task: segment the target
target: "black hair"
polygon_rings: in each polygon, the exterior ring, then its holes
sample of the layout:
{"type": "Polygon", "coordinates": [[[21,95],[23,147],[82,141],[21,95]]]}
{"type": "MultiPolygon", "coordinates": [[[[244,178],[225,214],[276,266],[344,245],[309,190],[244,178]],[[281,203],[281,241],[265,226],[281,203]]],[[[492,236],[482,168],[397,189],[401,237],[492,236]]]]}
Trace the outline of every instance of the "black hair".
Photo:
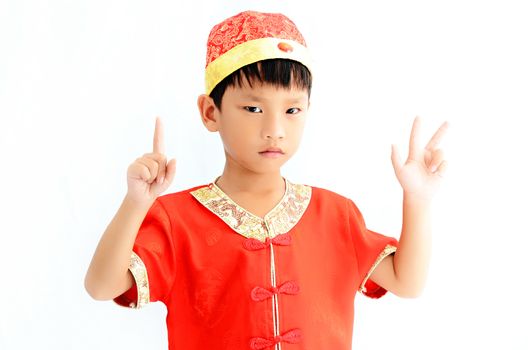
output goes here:
{"type": "Polygon", "coordinates": [[[213,100],[217,108],[221,109],[222,98],[227,88],[236,84],[241,88],[245,77],[248,83],[251,88],[255,79],[262,83],[267,83],[277,87],[290,88],[292,84],[296,87],[302,89],[306,89],[310,98],[312,79],[310,71],[302,64],[296,61],[285,59],[267,59],[247,65],[237,70],[229,75],[216,85],[209,95],[213,100]]]}

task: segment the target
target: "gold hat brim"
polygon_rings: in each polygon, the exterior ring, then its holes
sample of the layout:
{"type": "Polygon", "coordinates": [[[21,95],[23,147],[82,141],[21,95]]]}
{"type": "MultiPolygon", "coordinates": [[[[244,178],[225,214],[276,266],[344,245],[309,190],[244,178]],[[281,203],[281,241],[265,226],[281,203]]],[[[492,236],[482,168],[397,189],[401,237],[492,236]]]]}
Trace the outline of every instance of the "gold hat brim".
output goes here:
{"type": "Polygon", "coordinates": [[[297,61],[304,65],[311,71],[312,69],[312,61],[308,49],[303,45],[293,40],[268,37],[264,38],[247,41],[234,47],[217,58],[208,65],[205,71],[205,92],[208,96],[216,85],[229,75],[239,69],[249,64],[268,59],[282,58],[297,61]],[[289,44],[292,50],[283,51],[280,47],[284,47],[284,44],[279,46],[280,43],[284,43],[289,44]]]}

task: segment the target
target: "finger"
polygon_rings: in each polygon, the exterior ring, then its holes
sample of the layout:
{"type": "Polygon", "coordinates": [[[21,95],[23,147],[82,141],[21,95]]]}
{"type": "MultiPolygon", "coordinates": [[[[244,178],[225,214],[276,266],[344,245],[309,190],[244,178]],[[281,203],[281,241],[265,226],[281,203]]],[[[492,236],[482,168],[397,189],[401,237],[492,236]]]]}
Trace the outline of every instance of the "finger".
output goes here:
{"type": "Polygon", "coordinates": [[[156,121],[155,128],[153,143],[153,152],[155,153],[159,153],[164,154],[165,152],[164,143],[164,139],[163,126],[160,117],[156,117],[156,121]]]}
{"type": "Polygon", "coordinates": [[[162,184],[166,175],[166,161],[165,159],[160,163],[159,164],[157,178],[157,182],[162,184]]]}
{"type": "Polygon", "coordinates": [[[148,158],[158,162],[159,163],[163,162],[164,160],[166,163],[166,157],[164,154],[158,153],[146,153],[141,157],[146,158],[148,158]]]}
{"type": "Polygon", "coordinates": [[[144,164],[138,161],[136,161],[130,166],[131,172],[137,176],[142,180],[146,182],[148,182],[148,181],[151,176],[151,174],[149,168],[144,164]]]}
{"type": "Polygon", "coordinates": [[[432,154],[433,152],[426,150],[425,149],[424,155],[424,159],[426,166],[429,166],[431,164],[432,158],[432,154]]]}
{"type": "Polygon", "coordinates": [[[425,164],[428,164],[428,167],[431,172],[435,172],[444,159],[444,154],[442,150],[441,149],[437,149],[433,152],[432,153],[431,158],[431,162],[425,164]]]}
{"type": "Polygon", "coordinates": [[[419,116],[416,116],[414,120],[411,132],[409,143],[409,153],[408,158],[411,159],[416,160],[419,158],[420,146],[420,132],[421,120],[419,116]]]}
{"type": "Polygon", "coordinates": [[[167,162],[166,157],[164,154],[156,153],[147,153],[142,156],[145,158],[151,159],[157,162],[158,164],[158,171],[156,175],[157,182],[159,183],[163,182],[163,178],[165,177],[166,168],[166,164],[167,162]]]}
{"type": "Polygon", "coordinates": [[[148,168],[150,175],[145,181],[146,181],[150,184],[151,183],[156,179],[159,167],[158,162],[149,158],[139,158],[137,161],[138,163],[143,165],[148,168]]]}
{"type": "Polygon", "coordinates": [[[428,143],[425,148],[429,150],[434,150],[438,145],[444,135],[447,131],[449,125],[447,121],[445,121],[439,128],[432,137],[428,143]]]}
{"type": "Polygon", "coordinates": [[[400,158],[398,150],[395,144],[391,145],[392,149],[391,154],[391,159],[393,167],[395,171],[395,173],[398,173],[402,165],[401,156],[400,158]]]}
{"type": "Polygon", "coordinates": [[[435,173],[435,175],[437,175],[441,177],[445,177],[445,176],[447,169],[448,164],[446,160],[444,160],[438,167],[435,173]]]}
{"type": "Polygon", "coordinates": [[[173,180],[175,175],[176,161],[175,159],[171,159],[168,163],[165,177],[165,181],[169,184],[172,183],[173,180]]]}

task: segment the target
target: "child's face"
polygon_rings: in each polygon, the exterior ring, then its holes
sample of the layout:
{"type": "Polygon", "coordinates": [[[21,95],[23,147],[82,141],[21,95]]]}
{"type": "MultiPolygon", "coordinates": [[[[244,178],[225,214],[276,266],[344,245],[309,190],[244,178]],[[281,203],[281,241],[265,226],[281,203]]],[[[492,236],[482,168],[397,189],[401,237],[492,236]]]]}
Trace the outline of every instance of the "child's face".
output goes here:
{"type": "Polygon", "coordinates": [[[227,162],[233,162],[237,165],[253,172],[263,173],[279,171],[280,167],[294,155],[300,143],[309,105],[309,99],[307,91],[296,88],[287,89],[266,84],[262,84],[257,81],[252,83],[252,88],[245,82],[240,88],[239,85],[227,87],[222,100],[221,112],[216,107],[214,112],[217,128],[223,141],[227,162]],[[279,148],[280,152],[265,152],[270,148],[279,148]]]}

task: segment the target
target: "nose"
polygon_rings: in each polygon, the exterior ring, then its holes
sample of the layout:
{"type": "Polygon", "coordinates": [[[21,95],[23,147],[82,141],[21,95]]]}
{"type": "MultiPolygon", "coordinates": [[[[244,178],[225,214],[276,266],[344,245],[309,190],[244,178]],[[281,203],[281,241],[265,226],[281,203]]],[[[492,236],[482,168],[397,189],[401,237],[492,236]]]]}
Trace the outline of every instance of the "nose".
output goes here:
{"type": "Polygon", "coordinates": [[[285,125],[284,127],[285,118],[279,113],[274,113],[276,114],[266,116],[263,120],[262,131],[262,136],[266,139],[283,139],[285,136],[285,125]]]}

